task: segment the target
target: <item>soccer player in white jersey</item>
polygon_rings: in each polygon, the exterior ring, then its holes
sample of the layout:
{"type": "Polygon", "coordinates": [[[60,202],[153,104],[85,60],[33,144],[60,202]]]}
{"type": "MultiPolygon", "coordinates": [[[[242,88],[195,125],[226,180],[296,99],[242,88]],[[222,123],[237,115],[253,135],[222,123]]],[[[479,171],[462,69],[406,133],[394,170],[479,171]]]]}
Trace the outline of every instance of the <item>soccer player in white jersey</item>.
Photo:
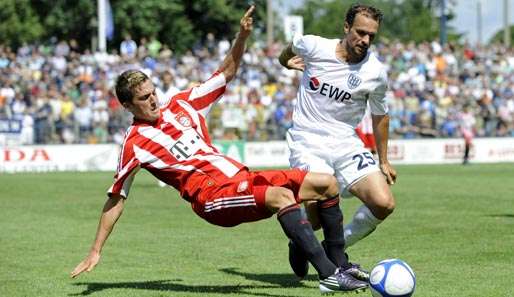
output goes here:
{"type": "MultiPolygon", "coordinates": [[[[388,109],[384,98],[387,87],[387,75],[384,66],[368,48],[376,35],[382,18],[381,12],[373,7],[354,3],[347,12],[344,25],[344,35],[342,39],[328,39],[313,35],[295,36],[292,43],[283,50],[279,58],[280,63],[287,68],[304,71],[297,95],[297,102],[293,116],[293,126],[288,130],[287,139],[291,151],[290,160],[291,167],[304,169],[313,172],[323,172],[335,175],[340,186],[341,193],[351,193],[364,203],[356,212],[351,222],[344,227],[345,246],[340,242],[324,242],[325,247],[332,245],[346,248],[368,235],[394,210],[395,201],[388,185],[395,184],[396,174],[387,157],[388,127],[389,126],[388,109]],[[370,108],[379,161],[375,160],[372,154],[365,148],[354,130],[363,117],[368,102],[370,108]]],[[[306,274],[308,267],[299,250],[290,242],[290,262],[295,273],[301,277],[306,274]]],[[[313,226],[317,225],[318,218],[315,207],[305,204],[307,215],[313,226]]]]}
{"type": "Polygon", "coordinates": [[[463,159],[463,165],[469,164],[469,158],[471,147],[473,146],[474,128],[476,121],[474,114],[469,105],[465,105],[462,111],[458,115],[460,131],[465,141],[465,147],[463,159]]]}
{"type": "Polygon", "coordinates": [[[302,216],[299,202],[310,200],[315,201],[323,231],[329,240],[344,241],[341,210],[339,206],[339,191],[336,179],[328,174],[307,172],[300,169],[283,170],[251,171],[244,165],[219,153],[212,143],[207,130],[206,117],[213,104],[220,99],[226,88],[226,83],[234,78],[244,51],[245,43],[252,29],[252,13],[255,6],[251,6],[241,20],[241,28],[232,48],[220,67],[210,79],[200,85],[176,94],[165,107],[159,108],[155,87],[149,77],[139,70],[128,70],[121,74],[116,81],[116,95],[124,107],[134,115],[134,121],[127,131],[120,154],[119,163],[113,184],[108,191],[108,195],[98,227],[95,239],[88,255],[70,274],[75,277],[86,271],[90,271],[99,263],[101,250],[123,210],[134,176],[142,168],[178,190],[183,199],[189,202],[197,215],[214,225],[228,227],[269,218],[275,213],[286,236],[304,251],[309,261],[318,271],[320,292],[347,291],[358,291],[367,288],[368,283],[360,278],[360,271],[350,265],[342,249],[326,251],[339,262],[331,261],[318,241],[310,223],[302,216]]]}

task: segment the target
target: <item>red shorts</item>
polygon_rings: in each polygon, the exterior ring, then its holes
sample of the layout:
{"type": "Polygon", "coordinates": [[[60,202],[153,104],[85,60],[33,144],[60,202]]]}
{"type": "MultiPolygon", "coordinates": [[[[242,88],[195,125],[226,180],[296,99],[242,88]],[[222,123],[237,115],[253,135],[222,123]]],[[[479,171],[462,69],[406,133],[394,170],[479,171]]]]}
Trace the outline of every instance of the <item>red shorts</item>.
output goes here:
{"type": "Polygon", "coordinates": [[[270,217],[274,214],[269,211],[265,205],[265,196],[266,190],[269,186],[282,187],[289,189],[294,193],[296,201],[300,202],[298,195],[302,183],[307,172],[297,169],[289,170],[276,170],[256,171],[252,172],[244,170],[240,172],[222,184],[207,188],[201,191],[197,198],[192,203],[193,210],[201,217],[212,224],[225,227],[231,227],[242,223],[256,221],[270,217]]]}

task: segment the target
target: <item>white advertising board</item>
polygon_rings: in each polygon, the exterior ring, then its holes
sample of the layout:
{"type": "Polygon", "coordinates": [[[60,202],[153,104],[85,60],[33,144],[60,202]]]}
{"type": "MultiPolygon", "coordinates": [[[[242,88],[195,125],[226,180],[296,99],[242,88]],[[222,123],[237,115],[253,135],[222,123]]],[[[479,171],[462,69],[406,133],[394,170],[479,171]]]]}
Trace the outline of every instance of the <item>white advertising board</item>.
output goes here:
{"type": "Polygon", "coordinates": [[[6,172],[10,173],[19,172],[38,172],[61,171],[112,171],[116,170],[119,145],[105,144],[107,145],[57,145],[0,147],[0,172],[6,172]]]}
{"type": "MultiPolygon", "coordinates": [[[[462,162],[465,147],[463,139],[416,139],[414,140],[390,140],[388,150],[388,157],[391,163],[396,164],[441,164],[458,163],[462,162]]],[[[246,143],[244,159],[249,167],[285,167],[289,166],[288,160],[289,156],[289,152],[286,142],[277,141],[273,142],[251,143],[246,143]]],[[[506,162],[514,162],[514,138],[482,138],[473,140],[473,145],[470,152],[470,161],[477,163],[506,162]]]]}
{"type": "MultiPolygon", "coordinates": [[[[116,171],[119,146],[112,144],[104,144],[102,145],[56,145],[34,146],[0,146],[0,173],[29,172],[69,171],[116,171]]],[[[390,162],[394,164],[434,164],[461,163],[464,152],[464,141],[460,139],[418,139],[414,140],[390,140],[388,149],[390,162]]],[[[285,141],[271,141],[267,142],[236,142],[232,143],[226,142],[217,144],[221,152],[226,154],[252,168],[273,167],[289,167],[289,150],[285,141]]],[[[475,163],[502,162],[514,162],[514,138],[482,138],[474,140],[470,155],[470,162],[475,163]]]]}
{"type": "MultiPolygon", "coordinates": [[[[418,140],[393,140],[389,142],[388,153],[389,160],[394,164],[434,164],[457,163],[462,162],[465,148],[464,140],[460,139],[422,139],[418,140]]],[[[470,162],[477,163],[508,162],[514,162],[514,138],[481,138],[473,140],[473,145],[470,151],[470,162]]]]}
{"type": "Polygon", "coordinates": [[[268,142],[252,142],[246,143],[244,148],[246,165],[250,167],[289,167],[289,150],[286,141],[270,141],[268,142]]]}

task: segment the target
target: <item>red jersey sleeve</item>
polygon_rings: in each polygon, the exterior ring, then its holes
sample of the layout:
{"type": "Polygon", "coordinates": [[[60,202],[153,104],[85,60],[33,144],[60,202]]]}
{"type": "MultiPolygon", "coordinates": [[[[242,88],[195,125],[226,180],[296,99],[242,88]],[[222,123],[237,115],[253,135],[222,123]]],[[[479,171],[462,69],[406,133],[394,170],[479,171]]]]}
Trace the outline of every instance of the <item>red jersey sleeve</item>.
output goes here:
{"type": "Polygon", "coordinates": [[[114,182],[107,192],[107,193],[110,198],[112,194],[118,194],[125,198],[127,198],[135,175],[140,168],[140,163],[136,156],[133,148],[132,141],[128,140],[131,130],[132,126],[127,133],[127,135],[123,143],[119,158],[118,165],[114,178],[114,182]]]}
{"type": "Polygon", "coordinates": [[[188,90],[177,93],[172,99],[187,100],[192,107],[196,110],[204,117],[208,114],[212,106],[221,98],[224,93],[226,89],[226,80],[224,74],[221,72],[215,72],[208,80],[204,82],[199,85],[188,90]]]}

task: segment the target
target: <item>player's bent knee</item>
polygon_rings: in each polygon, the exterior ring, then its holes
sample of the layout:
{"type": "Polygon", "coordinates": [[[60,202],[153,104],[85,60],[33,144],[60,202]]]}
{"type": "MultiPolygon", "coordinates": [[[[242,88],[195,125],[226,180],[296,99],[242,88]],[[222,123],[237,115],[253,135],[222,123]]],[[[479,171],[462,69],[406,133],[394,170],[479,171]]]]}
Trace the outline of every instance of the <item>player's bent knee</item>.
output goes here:
{"type": "Polygon", "coordinates": [[[336,178],[332,175],[325,174],[325,176],[327,184],[327,189],[325,195],[327,198],[331,198],[338,194],[339,192],[339,186],[336,178]]]}
{"type": "Polygon", "coordinates": [[[394,210],[396,205],[395,206],[395,201],[393,197],[392,196],[388,196],[386,197],[382,197],[381,199],[377,199],[375,204],[373,206],[369,207],[373,214],[379,219],[384,219],[391,214],[394,210]]]}
{"type": "Polygon", "coordinates": [[[395,207],[395,201],[392,197],[391,199],[387,200],[385,204],[383,205],[382,206],[383,211],[387,216],[391,214],[394,211],[395,207]]]}
{"type": "Polygon", "coordinates": [[[297,203],[295,199],[294,194],[291,190],[281,187],[270,187],[266,190],[266,194],[265,203],[267,208],[274,212],[278,211],[282,208],[289,206],[289,205],[297,203]]]}
{"type": "Polygon", "coordinates": [[[312,185],[315,191],[320,195],[319,200],[322,200],[333,197],[334,195],[338,194],[338,186],[337,179],[332,175],[324,173],[312,173],[312,185]]]}

